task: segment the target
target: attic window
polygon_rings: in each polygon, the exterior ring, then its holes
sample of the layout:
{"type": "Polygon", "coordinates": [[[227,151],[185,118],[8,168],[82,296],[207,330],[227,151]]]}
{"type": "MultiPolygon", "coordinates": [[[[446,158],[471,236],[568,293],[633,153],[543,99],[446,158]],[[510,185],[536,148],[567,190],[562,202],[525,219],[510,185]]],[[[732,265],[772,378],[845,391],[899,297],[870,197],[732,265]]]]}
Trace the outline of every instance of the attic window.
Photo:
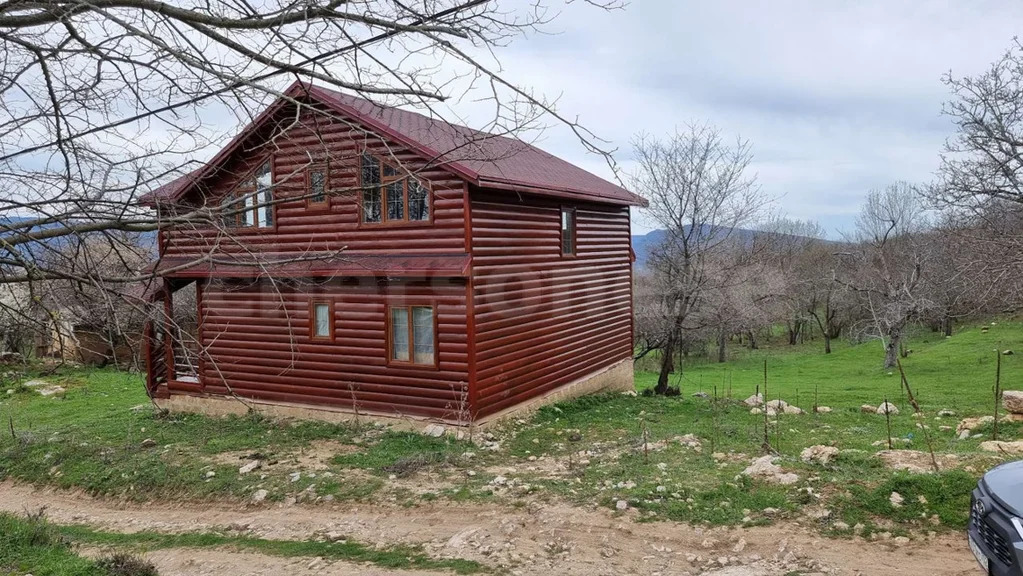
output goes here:
{"type": "Polygon", "coordinates": [[[386,223],[421,222],[430,220],[429,190],[421,181],[410,175],[402,172],[392,165],[381,161],[377,157],[365,153],[361,157],[360,173],[362,192],[362,223],[386,223]]]}
{"type": "Polygon", "coordinates": [[[561,229],[560,233],[561,243],[561,251],[562,255],[574,255],[576,251],[576,216],[574,208],[562,207],[561,212],[561,229]]]}
{"type": "Polygon", "coordinates": [[[307,205],[311,208],[326,208],[329,204],[327,196],[327,190],[328,172],[326,166],[320,165],[310,167],[307,171],[307,205]]]}
{"type": "Polygon", "coordinates": [[[272,173],[270,160],[266,160],[249,176],[242,181],[233,192],[225,196],[221,202],[222,222],[225,227],[241,227],[272,228],[274,224],[274,209],[273,200],[272,173]]]}

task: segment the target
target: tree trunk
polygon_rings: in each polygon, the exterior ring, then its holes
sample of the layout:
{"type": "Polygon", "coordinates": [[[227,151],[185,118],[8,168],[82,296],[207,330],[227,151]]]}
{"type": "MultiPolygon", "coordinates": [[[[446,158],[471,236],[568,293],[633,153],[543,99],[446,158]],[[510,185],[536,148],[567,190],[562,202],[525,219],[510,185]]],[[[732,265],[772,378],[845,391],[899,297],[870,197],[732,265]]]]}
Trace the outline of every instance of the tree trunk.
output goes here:
{"type": "Polygon", "coordinates": [[[825,350],[825,354],[829,354],[832,352],[831,347],[831,338],[828,332],[824,330],[823,337],[824,335],[825,350]]]}
{"type": "Polygon", "coordinates": [[[799,334],[801,330],[801,322],[797,321],[798,322],[790,323],[788,325],[788,339],[790,345],[796,345],[798,341],[799,334]]]}
{"type": "Polygon", "coordinates": [[[723,331],[719,336],[718,341],[718,363],[722,363],[726,362],[726,335],[723,331]]]}
{"type": "Polygon", "coordinates": [[[674,354],[676,346],[676,340],[674,335],[670,335],[662,350],[661,365],[657,384],[654,389],[655,394],[661,395],[665,395],[669,387],[669,376],[674,370],[674,354]]]}
{"type": "Polygon", "coordinates": [[[887,370],[894,368],[896,365],[901,343],[901,334],[896,331],[890,334],[885,347],[885,354],[884,369],[887,370]]]}
{"type": "Polygon", "coordinates": [[[943,332],[944,336],[949,337],[952,335],[953,329],[953,321],[951,316],[946,315],[943,320],[943,332]]]}
{"type": "Polygon", "coordinates": [[[748,331],[749,347],[751,350],[755,350],[759,349],[755,333],[753,330],[748,331]]]}

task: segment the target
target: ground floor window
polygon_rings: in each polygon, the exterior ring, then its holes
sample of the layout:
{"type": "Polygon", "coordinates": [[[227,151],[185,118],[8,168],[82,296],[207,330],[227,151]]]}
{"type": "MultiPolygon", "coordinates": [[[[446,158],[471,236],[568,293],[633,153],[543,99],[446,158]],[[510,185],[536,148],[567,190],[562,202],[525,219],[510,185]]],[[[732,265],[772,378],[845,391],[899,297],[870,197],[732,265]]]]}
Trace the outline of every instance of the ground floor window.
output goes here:
{"type": "Polygon", "coordinates": [[[432,365],[436,364],[435,347],[435,332],[434,311],[432,307],[426,306],[402,306],[390,308],[389,324],[390,346],[390,360],[396,362],[407,362],[423,365],[432,365]]]}
{"type": "Polygon", "coordinates": [[[334,333],[334,321],[333,304],[328,301],[313,301],[310,306],[310,337],[314,339],[327,340],[332,340],[334,333]]]}

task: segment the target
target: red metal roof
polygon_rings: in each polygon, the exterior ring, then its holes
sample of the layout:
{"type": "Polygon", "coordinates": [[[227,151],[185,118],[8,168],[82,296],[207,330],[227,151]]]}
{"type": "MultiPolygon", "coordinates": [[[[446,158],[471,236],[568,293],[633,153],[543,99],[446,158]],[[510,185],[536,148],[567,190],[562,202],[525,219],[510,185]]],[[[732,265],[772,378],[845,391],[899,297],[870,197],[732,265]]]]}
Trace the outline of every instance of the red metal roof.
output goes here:
{"type": "Polygon", "coordinates": [[[332,253],[318,257],[314,255],[304,255],[300,261],[292,255],[282,255],[264,254],[255,259],[245,256],[234,258],[225,255],[216,259],[184,257],[164,257],[148,270],[165,277],[182,278],[237,277],[255,278],[264,276],[283,277],[338,277],[342,276],[365,277],[468,277],[470,258],[468,254],[432,255],[373,255],[345,253],[341,255],[332,253]]]}
{"type": "MultiPolygon", "coordinates": [[[[623,205],[647,205],[643,198],[521,140],[489,134],[404,109],[381,106],[368,100],[320,87],[296,83],[285,92],[286,96],[294,98],[307,93],[313,99],[329,106],[337,112],[358,122],[379,136],[396,140],[472,183],[482,187],[513,190],[551,196],[623,205]]],[[[170,182],[143,197],[141,202],[150,203],[177,199],[216,165],[222,162],[241,142],[245,135],[256,129],[269,116],[268,112],[278,108],[286,101],[282,98],[273,104],[240,134],[205,167],[170,182]]]]}

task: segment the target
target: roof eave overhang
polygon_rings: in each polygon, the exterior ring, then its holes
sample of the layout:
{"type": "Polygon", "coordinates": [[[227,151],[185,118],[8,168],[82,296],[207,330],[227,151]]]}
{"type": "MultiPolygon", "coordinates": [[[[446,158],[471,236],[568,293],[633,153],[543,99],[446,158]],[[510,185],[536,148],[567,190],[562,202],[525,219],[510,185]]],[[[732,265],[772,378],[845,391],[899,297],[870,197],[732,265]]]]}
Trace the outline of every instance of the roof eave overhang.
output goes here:
{"type": "Polygon", "coordinates": [[[644,207],[648,206],[648,202],[637,195],[630,199],[620,198],[598,197],[590,193],[575,190],[550,187],[539,187],[510,181],[481,178],[474,182],[479,188],[484,188],[549,196],[592,203],[602,203],[623,206],[633,206],[644,207]]]}

